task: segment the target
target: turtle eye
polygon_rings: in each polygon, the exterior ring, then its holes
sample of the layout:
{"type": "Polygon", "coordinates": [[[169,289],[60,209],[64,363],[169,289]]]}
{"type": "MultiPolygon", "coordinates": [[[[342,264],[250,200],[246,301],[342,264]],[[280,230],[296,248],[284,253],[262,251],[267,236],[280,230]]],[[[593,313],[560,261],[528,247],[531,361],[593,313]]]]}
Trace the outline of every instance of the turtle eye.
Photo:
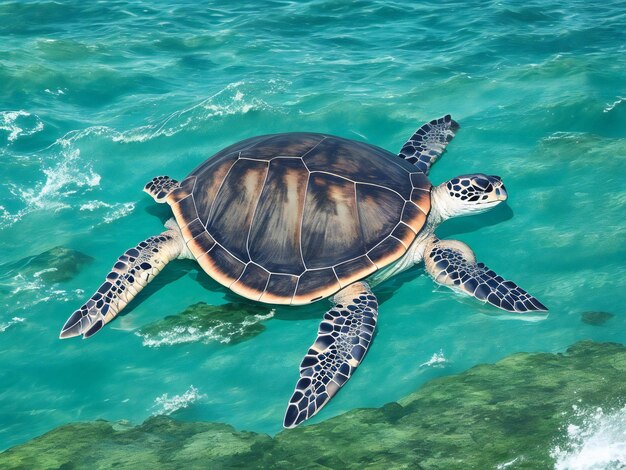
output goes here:
{"type": "Polygon", "coordinates": [[[476,185],[481,189],[483,189],[487,187],[489,183],[487,179],[480,177],[479,177],[474,180],[475,185],[476,185]]]}

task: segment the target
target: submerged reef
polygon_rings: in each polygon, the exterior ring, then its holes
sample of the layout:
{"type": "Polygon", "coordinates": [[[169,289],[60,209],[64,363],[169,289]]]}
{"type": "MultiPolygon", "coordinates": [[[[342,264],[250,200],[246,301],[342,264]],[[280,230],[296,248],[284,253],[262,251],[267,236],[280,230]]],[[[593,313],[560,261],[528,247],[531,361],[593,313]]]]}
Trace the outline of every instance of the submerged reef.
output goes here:
{"type": "Polygon", "coordinates": [[[136,334],[142,338],[145,346],[155,347],[195,342],[215,342],[235,344],[251,338],[264,331],[265,327],[261,322],[272,317],[275,311],[265,306],[234,303],[216,306],[209,305],[203,302],[199,302],[188,307],[182,312],[148,324],[141,328],[136,334]]]}
{"type": "Polygon", "coordinates": [[[585,341],[574,344],[563,354],[535,353],[517,353],[491,365],[479,365],[461,374],[433,380],[397,403],[393,402],[376,409],[357,409],[320,423],[280,432],[273,438],[263,434],[239,431],[225,424],[176,421],[164,416],[152,417],[137,427],[103,421],[69,424],[0,454],[0,469],[31,468],[45,469],[104,468],[228,468],[327,469],[331,468],[458,469],[508,468],[515,469],[554,468],[555,457],[550,454],[553,447],[567,448],[567,426],[572,415],[582,407],[612,409],[622,408],[626,399],[626,347],[620,344],[585,341]]]}
{"type": "Polygon", "coordinates": [[[54,283],[66,281],[72,278],[86,265],[92,262],[93,258],[78,251],[61,246],[57,246],[38,255],[27,257],[11,263],[0,265],[1,277],[8,277],[21,276],[26,279],[40,279],[48,283],[54,283]]]}
{"type": "Polygon", "coordinates": [[[598,326],[603,325],[615,315],[609,312],[597,311],[586,311],[581,314],[581,321],[587,324],[592,325],[598,326]]]}

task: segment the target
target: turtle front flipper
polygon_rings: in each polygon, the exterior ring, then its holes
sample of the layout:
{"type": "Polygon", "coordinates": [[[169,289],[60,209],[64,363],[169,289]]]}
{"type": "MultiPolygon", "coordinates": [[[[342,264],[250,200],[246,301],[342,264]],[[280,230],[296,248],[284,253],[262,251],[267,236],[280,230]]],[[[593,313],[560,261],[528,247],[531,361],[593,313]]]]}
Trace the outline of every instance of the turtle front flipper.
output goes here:
{"type": "Polygon", "coordinates": [[[151,237],[140,243],[134,248],[127,250],[117,261],[107,276],[105,281],[91,298],[82,306],[71,315],[64,325],[60,334],[61,339],[82,335],[86,338],[93,335],[109,322],[158,274],[169,261],[178,257],[182,250],[184,242],[179,234],[173,230],[168,230],[159,235],[151,237]]]}
{"type": "Polygon", "coordinates": [[[504,279],[482,263],[477,263],[473,252],[468,245],[456,240],[435,240],[426,247],[424,257],[426,269],[429,274],[436,282],[461,292],[469,294],[482,301],[504,310],[516,313],[542,312],[548,310],[541,302],[511,281],[504,279]]]}
{"type": "Polygon", "coordinates": [[[180,183],[176,180],[173,179],[168,176],[157,176],[151,180],[145,185],[144,190],[147,193],[152,196],[157,203],[165,203],[168,195],[176,188],[180,187],[180,183]]]}
{"type": "Polygon", "coordinates": [[[433,120],[421,126],[403,146],[398,156],[415,165],[423,174],[428,174],[430,168],[435,161],[441,156],[447,145],[455,135],[456,131],[460,128],[459,124],[448,114],[441,118],[433,120]]]}
{"type": "Polygon", "coordinates": [[[300,364],[300,377],[285,414],[284,427],[292,428],[316,414],[337,392],[347,381],[361,362],[371,343],[377,319],[378,309],[377,300],[366,282],[358,282],[347,287],[336,294],[333,299],[335,306],[326,313],[319,327],[317,338],[300,364]]]}

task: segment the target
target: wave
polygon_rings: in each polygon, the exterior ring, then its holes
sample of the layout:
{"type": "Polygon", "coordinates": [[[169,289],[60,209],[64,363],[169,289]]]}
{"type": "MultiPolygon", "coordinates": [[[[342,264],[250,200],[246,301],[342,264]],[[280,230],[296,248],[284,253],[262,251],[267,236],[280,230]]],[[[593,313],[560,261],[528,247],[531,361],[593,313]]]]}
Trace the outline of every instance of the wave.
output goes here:
{"type": "Polygon", "coordinates": [[[266,82],[240,81],[229,84],[223,89],[200,102],[185,109],[174,112],[158,124],[144,126],[111,136],[114,141],[127,143],[134,142],[144,142],[162,136],[170,137],[184,130],[192,130],[198,128],[201,123],[216,117],[222,117],[232,115],[241,115],[252,111],[267,110],[280,111],[280,108],[270,105],[263,97],[284,91],[289,82],[285,80],[271,79],[266,82]]]}
{"type": "Polygon", "coordinates": [[[80,205],[79,210],[82,211],[90,211],[92,212],[103,208],[108,209],[103,216],[102,223],[107,224],[132,213],[135,208],[135,202],[116,203],[110,204],[103,201],[94,200],[80,205]]]}
{"type": "Polygon", "coordinates": [[[605,108],[603,110],[604,113],[607,113],[611,111],[622,102],[626,101],[626,97],[617,96],[617,100],[611,103],[607,103],[605,108]]]}
{"type": "Polygon", "coordinates": [[[0,333],[4,332],[9,328],[17,324],[25,322],[25,318],[18,317],[14,317],[9,321],[4,323],[0,323],[0,333]]]}
{"type": "Polygon", "coordinates": [[[32,276],[26,276],[20,273],[12,277],[0,277],[0,294],[3,301],[0,307],[7,312],[21,312],[26,311],[34,306],[43,302],[67,302],[80,300],[84,295],[84,290],[80,289],[68,290],[58,288],[58,286],[51,286],[41,278],[42,274],[56,270],[56,267],[35,272],[32,276]]]}
{"type": "Polygon", "coordinates": [[[605,412],[601,407],[594,410],[584,410],[574,405],[574,415],[566,430],[566,445],[556,445],[551,451],[551,455],[555,460],[555,470],[614,470],[626,468],[626,407],[610,412],[605,412]]]}
{"type": "MultiPolygon", "coordinates": [[[[265,81],[240,81],[229,84],[221,90],[198,103],[173,113],[156,123],[142,126],[125,131],[120,131],[108,126],[93,126],[83,129],[70,131],[38,154],[27,156],[24,160],[31,160],[36,167],[42,168],[43,178],[33,185],[22,185],[18,183],[8,183],[8,191],[15,199],[12,204],[0,205],[0,230],[10,227],[32,212],[45,210],[55,212],[73,207],[73,201],[100,186],[101,175],[94,171],[92,163],[81,154],[80,142],[84,139],[95,137],[118,143],[142,143],[162,136],[169,137],[182,131],[199,129],[206,121],[226,116],[246,114],[253,111],[268,110],[282,112],[280,107],[272,106],[268,102],[270,96],[284,91],[290,82],[284,80],[272,79],[265,81]],[[9,206],[22,206],[16,210],[9,206]]],[[[29,135],[44,128],[39,118],[24,111],[0,113],[0,130],[9,131],[8,140],[12,141],[23,135],[29,135]],[[35,118],[35,124],[27,127],[18,120],[35,118]]],[[[96,204],[101,204],[97,208],[112,209],[103,216],[103,223],[108,223],[132,213],[135,205],[131,202],[114,204],[101,201],[86,201],[80,206],[80,210],[88,210],[96,204]]]]}
{"type": "Polygon", "coordinates": [[[154,404],[152,408],[154,409],[153,415],[169,415],[177,411],[188,407],[199,400],[208,397],[204,394],[200,394],[198,389],[191,385],[190,388],[181,395],[175,395],[171,397],[166,393],[158,397],[154,400],[154,404]]]}
{"type": "Polygon", "coordinates": [[[52,156],[35,156],[31,158],[37,161],[42,168],[44,179],[31,186],[26,186],[15,183],[8,183],[8,191],[22,207],[13,213],[4,206],[0,206],[0,230],[11,226],[29,214],[38,211],[50,211],[54,212],[71,207],[70,200],[78,194],[87,192],[100,185],[101,176],[94,171],[90,162],[81,157],[80,149],[75,147],[71,139],[61,138],[47,149],[52,156]]]}

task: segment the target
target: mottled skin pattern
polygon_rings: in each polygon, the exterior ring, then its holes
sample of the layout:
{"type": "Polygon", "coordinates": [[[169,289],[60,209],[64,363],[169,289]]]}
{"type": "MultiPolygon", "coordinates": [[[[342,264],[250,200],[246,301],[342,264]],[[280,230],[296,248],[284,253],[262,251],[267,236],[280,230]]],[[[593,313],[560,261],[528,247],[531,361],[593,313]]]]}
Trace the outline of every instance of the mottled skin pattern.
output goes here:
{"type": "Polygon", "coordinates": [[[448,115],[421,126],[396,155],[373,145],[322,134],[302,133],[280,134],[252,138],[232,145],[204,162],[180,183],[166,176],[155,177],[143,189],[158,202],[169,204],[175,217],[166,224],[169,230],[140,244],[123,254],[96,293],[67,320],[60,337],[91,336],[107,323],[170,261],[176,258],[196,259],[209,276],[238,294],[259,302],[299,305],[329,297],[334,306],[324,315],[316,340],[301,363],[299,379],[285,414],[284,426],[293,427],[317,413],[349,379],[366,354],[372,340],[378,313],[378,301],[370,288],[424,261],[426,271],[436,282],[507,311],[522,314],[548,310],[543,304],[511,281],[506,280],[476,260],[471,248],[459,241],[437,239],[434,229],[447,218],[485,212],[508,198],[500,177],[481,174],[463,175],[433,187],[426,175],[460,126],[448,115]]]}
{"type": "Polygon", "coordinates": [[[399,155],[420,169],[423,173],[427,174],[432,165],[443,152],[447,143],[451,141],[460,126],[452,119],[449,114],[441,118],[433,120],[419,128],[415,133],[405,144],[400,151],[399,155]]]}
{"type": "Polygon", "coordinates": [[[437,283],[459,290],[462,290],[480,300],[507,311],[519,313],[548,310],[544,305],[513,282],[505,279],[497,274],[482,263],[477,263],[473,251],[464,243],[453,240],[442,240],[434,239],[426,249],[427,255],[425,262],[428,271],[437,283]]]}
{"type": "Polygon", "coordinates": [[[82,334],[84,338],[92,336],[117,315],[163,268],[170,260],[178,257],[181,251],[181,245],[179,236],[173,229],[157,236],[153,236],[141,242],[137,246],[126,251],[117,261],[106,277],[105,281],[88,301],[72,314],[66,322],[60,335],[62,339],[82,334]]]}
{"type": "Polygon", "coordinates": [[[452,197],[458,198],[462,201],[474,202],[487,200],[493,189],[496,196],[500,196],[501,178],[494,176],[489,176],[473,178],[473,175],[464,175],[452,179],[446,183],[446,187],[449,193],[452,197]]]}
{"type": "Polygon", "coordinates": [[[319,326],[317,338],[302,361],[300,368],[300,379],[291,398],[285,415],[284,426],[290,428],[311,417],[328,402],[351,376],[364,357],[372,340],[377,319],[378,302],[366,282],[357,282],[334,296],[332,300],[335,306],[327,312],[319,326]]]}
{"type": "Polygon", "coordinates": [[[179,182],[167,176],[157,176],[145,185],[144,190],[154,198],[156,202],[160,203],[164,203],[166,198],[172,190],[176,189],[180,186],[179,182]]]}

